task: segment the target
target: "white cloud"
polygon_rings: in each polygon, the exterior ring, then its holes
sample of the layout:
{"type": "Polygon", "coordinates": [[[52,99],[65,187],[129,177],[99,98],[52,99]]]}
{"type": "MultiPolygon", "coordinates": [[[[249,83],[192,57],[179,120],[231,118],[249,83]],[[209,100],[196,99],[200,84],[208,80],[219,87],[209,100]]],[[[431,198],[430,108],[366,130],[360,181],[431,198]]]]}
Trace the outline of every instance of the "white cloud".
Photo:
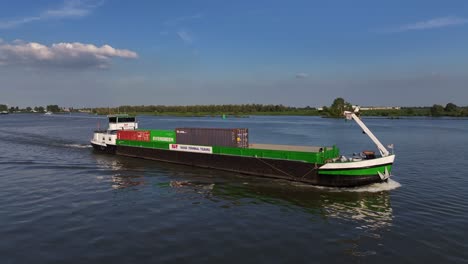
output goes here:
{"type": "Polygon", "coordinates": [[[49,9],[42,12],[36,15],[13,19],[8,20],[0,21],[0,29],[7,29],[12,28],[36,21],[52,19],[75,18],[83,17],[88,15],[97,7],[103,3],[101,1],[89,0],[66,0],[61,7],[54,9],[49,9]]]}
{"type": "Polygon", "coordinates": [[[183,16],[167,20],[164,23],[164,25],[169,26],[176,26],[184,22],[191,21],[189,20],[194,20],[202,18],[203,16],[203,15],[199,13],[194,15],[188,16],[183,16]]]}
{"type": "MultiPolygon", "coordinates": [[[[165,26],[170,29],[181,28],[186,27],[181,25],[183,24],[187,24],[191,21],[196,20],[203,18],[203,15],[199,13],[196,14],[188,16],[182,16],[166,20],[164,23],[165,26]]],[[[188,31],[183,29],[179,29],[176,33],[179,38],[185,43],[188,44],[192,44],[194,39],[193,34],[188,32],[188,31]]],[[[161,32],[160,33],[161,36],[167,35],[170,33],[166,30],[161,32]]]]}
{"type": "Polygon", "coordinates": [[[20,25],[32,22],[41,19],[40,17],[27,17],[23,18],[5,21],[0,21],[0,29],[7,29],[16,27],[20,25]]]}
{"type": "Polygon", "coordinates": [[[72,43],[58,43],[47,46],[39,43],[31,42],[27,43],[19,41],[15,41],[11,44],[5,43],[0,43],[0,65],[8,65],[43,66],[78,68],[91,68],[89,67],[105,68],[109,67],[112,58],[117,57],[121,58],[134,59],[139,57],[136,52],[124,49],[116,49],[108,45],[104,45],[100,47],[90,44],[85,44],[76,42],[72,43]]]}
{"type": "Polygon", "coordinates": [[[468,23],[468,19],[459,17],[451,16],[447,16],[449,17],[442,17],[431,19],[426,21],[422,21],[410,24],[404,25],[393,31],[400,32],[414,30],[422,30],[438,28],[446,27],[451,26],[460,25],[468,23]]]}
{"type": "Polygon", "coordinates": [[[188,44],[189,44],[193,43],[193,39],[192,37],[187,31],[183,30],[179,30],[177,33],[177,34],[180,38],[183,41],[188,44]]]}

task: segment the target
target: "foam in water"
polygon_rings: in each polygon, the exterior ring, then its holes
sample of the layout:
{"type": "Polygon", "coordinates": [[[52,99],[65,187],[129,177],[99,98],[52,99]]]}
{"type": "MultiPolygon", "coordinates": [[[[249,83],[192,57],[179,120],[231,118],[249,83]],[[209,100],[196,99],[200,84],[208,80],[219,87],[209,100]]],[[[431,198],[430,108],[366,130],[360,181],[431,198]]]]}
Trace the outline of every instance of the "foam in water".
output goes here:
{"type": "Polygon", "coordinates": [[[93,147],[89,144],[65,144],[66,147],[75,148],[90,148],[93,147]]]}
{"type": "Polygon", "coordinates": [[[345,189],[345,191],[356,192],[373,192],[388,191],[396,189],[402,186],[401,185],[400,183],[389,178],[387,182],[377,183],[366,186],[359,187],[353,188],[349,188],[345,189]]]}
{"type": "Polygon", "coordinates": [[[388,191],[396,189],[402,186],[401,185],[401,184],[389,178],[387,182],[377,183],[372,184],[364,186],[348,188],[327,187],[311,185],[299,184],[295,184],[296,186],[305,187],[310,187],[314,188],[321,189],[333,192],[370,192],[372,193],[384,191],[388,191]]]}

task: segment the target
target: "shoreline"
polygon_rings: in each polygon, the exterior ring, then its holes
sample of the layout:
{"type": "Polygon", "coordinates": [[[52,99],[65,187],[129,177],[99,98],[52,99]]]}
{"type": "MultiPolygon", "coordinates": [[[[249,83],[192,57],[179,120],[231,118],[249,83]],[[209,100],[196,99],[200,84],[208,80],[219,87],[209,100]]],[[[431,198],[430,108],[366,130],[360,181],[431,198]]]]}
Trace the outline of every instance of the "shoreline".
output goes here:
{"type": "MultiPolygon", "coordinates": [[[[223,118],[223,113],[193,112],[172,112],[162,113],[140,112],[116,113],[94,113],[72,112],[57,112],[52,115],[72,115],[76,114],[91,115],[103,116],[121,114],[127,114],[131,116],[145,116],[178,117],[200,117],[223,118]]],[[[337,117],[324,115],[316,113],[298,112],[255,112],[253,113],[248,113],[224,114],[226,119],[239,118],[248,118],[252,116],[298,116],[296,117],[305,116],[314,116],[324,118],[337,119],[341,119],[341,116],[337,117]]],[[[468,119],[468,116],[452,116],[448,115],[444,116],[416,115],[395,115],[390,116],[371,114],[362,114],[361,118],[384,119],[400,119],[425,120],[429,119],[440,120],[464,120],[468,119]]],[[[4,115],[27,114],[45,115],[44,113],[24,112],[12,112],[4,115]]]]}
{"type": "MultiPolygon", "coordinates": [[[[285,112],[259,112],[257,113],[252,113],[230,114],[225,114],[226,119],[235,118],[248,118],[251,116],[313,116],[324,118],[337,119],[341,119],[344,117],[335,117],[318,114],[301,113],[285,112]]],[[[362,118],[383,119],[413,119],[411,120],[420,119],[436,119],[434,120],[440,119],[447,120],[454,119],[452,120],[468,119],[468,116],[461,116],[457,117],[451,116],[441,116],[419,115],[407,115],[393,116],[371,115],[361,115],[362,118]]],[[[128,113],[119,113],[122,114],[127,114],[131,116],[155,116],[178,117],[205,117],[222,118],[224,114],[214,113],[159,113],[137,112],[130,112],[128,113]]],[[[109,115],[106,113],[101,114],[96,115],[102,116],[109,115]]],[[[110,113],[113,114],[120,114],[118,113],[110,113]]]]}

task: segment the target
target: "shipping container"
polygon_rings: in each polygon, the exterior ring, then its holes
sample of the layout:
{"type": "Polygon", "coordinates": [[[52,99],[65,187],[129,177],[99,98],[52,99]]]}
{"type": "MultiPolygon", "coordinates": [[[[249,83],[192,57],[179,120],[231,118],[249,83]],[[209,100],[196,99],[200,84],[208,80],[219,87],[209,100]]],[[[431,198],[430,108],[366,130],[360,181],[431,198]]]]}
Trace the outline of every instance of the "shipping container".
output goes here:
{"type": "Polygon", "coordinates": [[[150,133],[151,141],[156,142],[160,142],[175,143],[176,141],[176,134],[174,130],[151,130],[150,133]]]}
{"type": "Polygon", "coordinates": [[[250,157],[263,158],[278,159],[291,160],[302,161],[312,163],[324,164],[326,160],[335,158],[339,156],[339,149],[335,146],[331,147],[322,147],[322,151],[318,152],[291,151],[283,150],[262,149],[248,148],[219,147],[213,147],[213,153],[218,154],[239,156],[250,157]]]}
{"type": "Polygon", "coordinates": [[[168,150],[169,148],[169,144],[171,143],[162,142],[142,141],[122,140],[117,140],[116,143],[117,145],[122,146],[142,147],[145,148],[153,148],[164,149],[168,150]]]}
{"type": "Polygon", "coordinates": [[[119,130],[117,133],[117,139],[124,140],[143,141],[150,141],[150,131],[142,130],[119,130]]]}
{"type": "Polygon", "coordinates": [[[248,139],[248,128],[230,128],[226,129],[220,128],[176,128],[176,140],[177,144],[198,145],[211,146],[215,146],[238,147],[245,148],[249,146],[248,139]]]}

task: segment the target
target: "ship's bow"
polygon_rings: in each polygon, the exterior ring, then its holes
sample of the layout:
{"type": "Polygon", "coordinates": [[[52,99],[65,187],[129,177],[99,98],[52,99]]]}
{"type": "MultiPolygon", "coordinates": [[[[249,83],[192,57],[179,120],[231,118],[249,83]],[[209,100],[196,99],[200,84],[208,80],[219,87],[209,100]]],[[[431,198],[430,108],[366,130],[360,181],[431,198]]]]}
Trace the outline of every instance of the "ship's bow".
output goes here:
{"type": "Polygon", "coordinates": [[[326,186],[345,187],[351,187],[364,185],[386,181],[390,177],[393,163],[396,156],[392,154],[388,156],[379,158],[356,161],[342,162],[336,162],[328,163],[320,167],[318,173],[321,183],[326,186]]]}

